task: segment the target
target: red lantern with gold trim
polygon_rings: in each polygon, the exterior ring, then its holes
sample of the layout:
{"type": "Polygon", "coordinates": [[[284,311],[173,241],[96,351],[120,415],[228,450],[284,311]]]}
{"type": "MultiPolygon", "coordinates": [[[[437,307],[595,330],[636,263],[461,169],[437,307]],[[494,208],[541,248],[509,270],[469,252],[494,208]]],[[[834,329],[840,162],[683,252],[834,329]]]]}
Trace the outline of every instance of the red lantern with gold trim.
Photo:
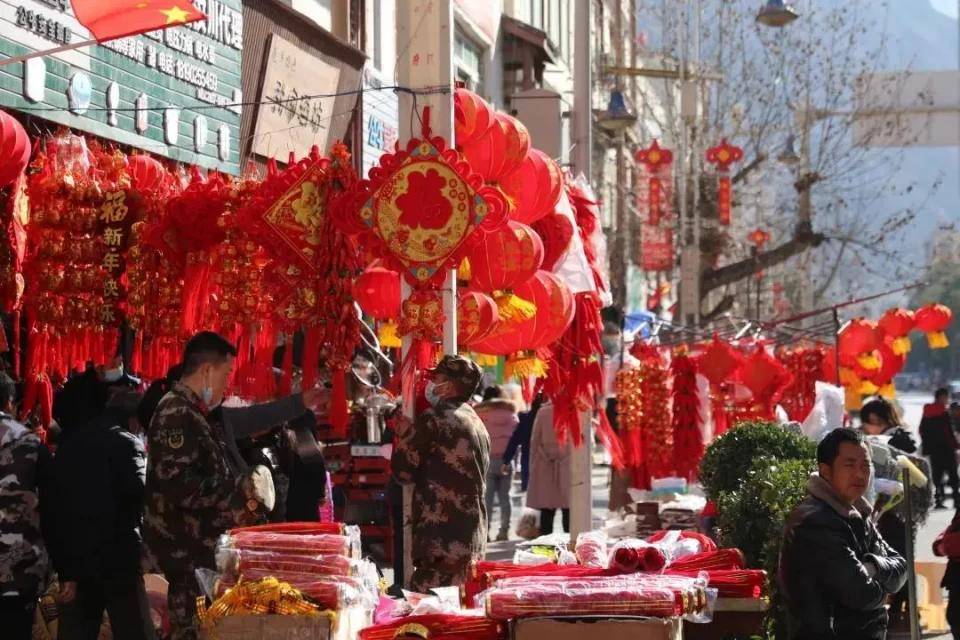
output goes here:
{"type": "Polygon", "coordinates": [[[540,150],[531,147],[518,170],[506,175],[500,182],[500,186],[511,201],[513,206],[511,218],[519,222],[530,224],[553,212],[560,197],[563,186],[563,174],[555,161],[540,150]]]}
{"type": "Polygon", "coordinates": [[[530,148],[531,144],[529,132],[520,121],[502,112],[497,112],[493,121],[487,131],[472,141],[462,146],[462,152],[470,164],[472,169],[482,175],[487,182],[496,182],[520,168],[530,148]]]}
{"type": "Polygon", "coordinates": [[[464,88],[455,89],[454,105],[455,141],[459,148],[473,141],[485,133],[495,118],[495,110],[485,100],[475,93],[464,88]]]}
{"type": "Polygon", "coordinates": [[[499,316],[496,302],[489,295],[476,291],[466,291],[459,296],[457,312],[458,343],[464,347],[470,347],[473,343],[486,337],[493,329],[499,316]]]}
{"type": "Polygon", "coordinates": [[[893,340],[888,342],[882,341],[878,348],[881,364],[881,366],[866,379],[873,383],[878,389],[881,396],[888,398],[894,397],[895,391],[893,384],[894,377],[901,371],[906,361],[905,355],[895,353],[892,347],[893,340]]]}
{"type": "Polygon", "coordinates": [[[891,341],[891,349],[894,354],[901,355],[909,353],[911,349],[911,343],[907,335],[917,324],[913,312],[907,309],[899,308],[892,308],[887,310],[878,322],[878,327],[891,341]]]}
{"type": "Polygon", "coordinates": [[[875,352],[880,344],[876,322],[862,318],[857,318],[850,321],[841,331],[838,337],[840,362],[852,368],[856,364],[869,371],[877,370],[881,364],[875,352]]]}
{"type": "Polygon", "coordinates": [[[468,256],[470,266],[471,286],[485,292],[499,292],[495,298],[501,318],[517,320],[531,318],[535,310],[530,303],[514,295],[514,289],[520,284],[529,280],[537,271],[543,262],[544,248],[540,237],[530,227],[515,221],[508,221],[507,225],[495,232],[483,234],[468,256]]]}
{"type": "Polygon", "coordinates": [[[553,271],[561,258],[565,255],[572,239],[574,231],[574,225],[570,218],[554,213],[543,218],[535,223],[533,227],[542,240],[544,249],[543,263],[541,268],[548,271],[553,271]]]}
{"type": "Polygon", "coordinates": [[[939,349],[946,348],[949,344],[945,331],[952,321],[952,309],[942,304],[929,304],[915,311],[916,328],[927,335],[928,344],[931,349],[939,349]]]}

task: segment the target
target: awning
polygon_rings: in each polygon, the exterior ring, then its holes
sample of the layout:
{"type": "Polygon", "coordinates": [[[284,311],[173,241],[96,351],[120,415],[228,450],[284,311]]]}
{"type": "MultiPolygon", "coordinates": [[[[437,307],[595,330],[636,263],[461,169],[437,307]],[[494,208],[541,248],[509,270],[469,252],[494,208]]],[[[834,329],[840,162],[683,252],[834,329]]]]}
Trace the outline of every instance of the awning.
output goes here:
{"type": "Polygon", "coordinates": [[[533,48],[537,63],[554,63],[555,48],[545,32],[504,14],[501,19],[501,28],[506,35],[516,39],[520,45],[533,48]]]}

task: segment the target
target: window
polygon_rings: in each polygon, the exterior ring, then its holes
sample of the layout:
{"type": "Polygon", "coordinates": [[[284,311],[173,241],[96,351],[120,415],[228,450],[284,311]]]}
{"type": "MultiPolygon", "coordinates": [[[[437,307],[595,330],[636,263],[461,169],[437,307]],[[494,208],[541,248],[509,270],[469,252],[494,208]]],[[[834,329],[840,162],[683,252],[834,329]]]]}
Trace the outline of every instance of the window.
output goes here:
{"type": "Polygon", "coordinates": [[[458,30],[455,34],[454,47],[454,64],[458,81],[463,82],[466,88],[482,93],[483,79],[482,49],[458,30]]]}

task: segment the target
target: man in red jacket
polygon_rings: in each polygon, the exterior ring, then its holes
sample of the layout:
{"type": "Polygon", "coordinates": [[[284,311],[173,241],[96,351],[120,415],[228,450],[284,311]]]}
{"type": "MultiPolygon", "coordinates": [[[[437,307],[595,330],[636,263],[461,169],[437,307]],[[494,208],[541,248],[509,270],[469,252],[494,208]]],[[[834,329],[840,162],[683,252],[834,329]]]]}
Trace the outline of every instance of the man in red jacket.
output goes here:
{"type": "Polygon", "coordinates": [[[924,406],[923,417],[919,426],[923,454],[930,458],[931,468],[935,489],[936,508],[944,508],[945,497],[943,475],[946,474],[950,485],[955,508],[959,507],[958,498],[960,491],[960,478],[958,478],[956,453],[959,447],[953,430],[951,418],[948,412],[949,392],[945,387],[935,391],[935,402],[924,406]]]}
{"type": "Polygon", "coordinates": [[[933,551],[935,555],[948,558],[947,568],[940,586],[948,590],[949,596],[946,616],[955,640],[960,640],[960,510],[958,510],[949,526],[937,538],[933,544],[933,551]]]}

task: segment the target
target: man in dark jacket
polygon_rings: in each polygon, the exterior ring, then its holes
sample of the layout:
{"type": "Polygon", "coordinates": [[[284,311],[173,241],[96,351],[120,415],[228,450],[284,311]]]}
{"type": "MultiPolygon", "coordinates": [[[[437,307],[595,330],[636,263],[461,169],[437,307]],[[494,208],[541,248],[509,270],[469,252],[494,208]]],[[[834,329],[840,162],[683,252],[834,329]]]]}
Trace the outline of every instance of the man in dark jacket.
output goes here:
{"type": "Polygon", "coordinates": [[[948,411],[949,390],[940,387],[935,393],[935,402],[924,406],[923,415],[919,427],[923,454],[929,457],[935,490],[936,508],[944,508],[945,495],[943,477],[945,473],[951,488],[954,507],[958,506],[957,500],[960,490],[960,480],[957,469],[957,457],[958,444],[953,429],[951,418],[948,411]]]}
{"type": "Polygon", "coordinates": [[[870,518],[872,507],[863,497],[869,485],[871,463],[868,449],[860,432],[842,428],[829,433],[820,443],[817,450],[819,473],[812,475],[807,485],[808,498],[794,509],[787,520],[781,552],[779,580],[788,606],[791,638],[807,640],[881,640],[886,637],[887,617],[884,605],[887,594],[898,592],[904,583],[907,569],[905,560],[884,542],[870,518]]]}
{"type": "Polygon", "coordinates": [[[113,392],[102,415],[89,423],[65,430],[55,459],[56,529],[53,553],[61,584],[62,607],[59,628],[59,640],[94,640],[98,637],[104,610],[109,614],[114,637],[120,639],[147,640],[155,637],[141,569],[141,544],[140,529],[143,515],[146,457],[143,443],[129,429],[141,397],[138,392],[117,387],[113,392]]]}

